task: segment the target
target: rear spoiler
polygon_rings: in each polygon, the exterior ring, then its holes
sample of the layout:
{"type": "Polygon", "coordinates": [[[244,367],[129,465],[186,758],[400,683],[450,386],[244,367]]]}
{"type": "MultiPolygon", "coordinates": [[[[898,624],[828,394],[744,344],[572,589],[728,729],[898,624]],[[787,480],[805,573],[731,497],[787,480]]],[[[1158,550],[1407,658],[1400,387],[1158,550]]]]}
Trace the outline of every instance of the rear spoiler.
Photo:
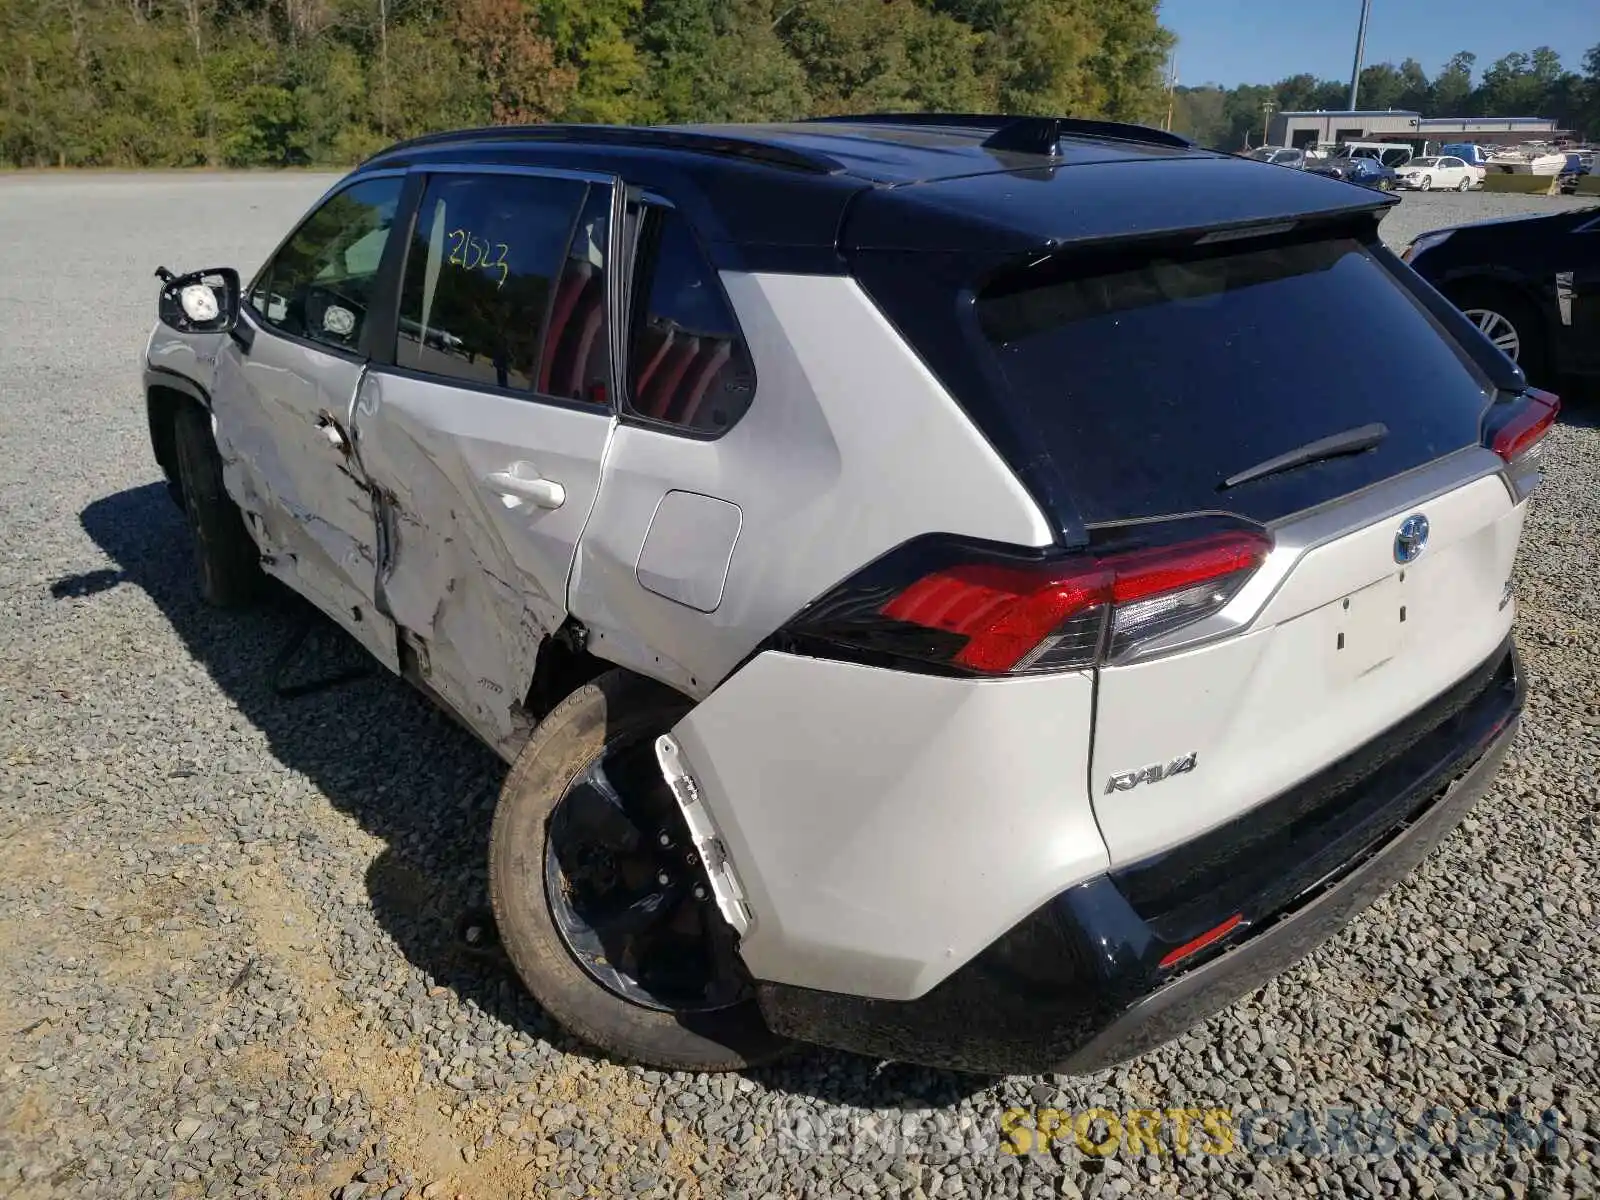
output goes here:
{"type": "Polygon", "coordinates": [[[1198,236],[1284,222],[1367,221],[1374,226],[1396,199],[1378,192],[1272,165],[1210,154],[1152,156],[1001,171],[863,191],[851,203],[840,241],[843,251],[940,251],[991,257],[1046,253],[1113,242],[1124,244],[1198,236]]]}

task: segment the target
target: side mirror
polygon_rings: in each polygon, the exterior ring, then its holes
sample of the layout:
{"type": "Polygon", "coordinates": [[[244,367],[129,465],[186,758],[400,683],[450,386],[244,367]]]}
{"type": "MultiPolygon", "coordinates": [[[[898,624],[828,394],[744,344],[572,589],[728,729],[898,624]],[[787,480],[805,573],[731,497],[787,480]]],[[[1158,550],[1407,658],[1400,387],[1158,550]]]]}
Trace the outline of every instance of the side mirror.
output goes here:
{"type": "Polygon", "coordinates": [[[226,267],[203,270],[179,276],[161,267],[155,273],[163,281],[158,303],[158,317],[162,323],[181,333],[224,333],[233,329],[238,318],[240,303],[240,281],[237,271],[226,267]]]}

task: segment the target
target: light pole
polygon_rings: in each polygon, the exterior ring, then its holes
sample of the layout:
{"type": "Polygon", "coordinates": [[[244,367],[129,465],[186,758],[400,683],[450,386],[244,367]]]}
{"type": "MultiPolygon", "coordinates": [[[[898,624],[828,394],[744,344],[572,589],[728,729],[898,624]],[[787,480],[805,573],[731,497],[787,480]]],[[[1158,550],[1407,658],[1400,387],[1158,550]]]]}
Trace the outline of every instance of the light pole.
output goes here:
{"type": "Polygon", "coordinates": [[[1262,145],[1268,144],[1268,134],[1270,117],[1275,107],[1275,99],[1268,98],[1262,101],[1263,123],[1263,136],[1262,145]]]}
{"type": "Polygon", "coordinates": [[[1357,110],[1359,83],[1363,65],[1365,40],[1370,14],[1371,0],[1362,0],[1362,6],[1350,89],[1349,108],[1352,112],[1357,110]]]}
{"type": "Polygon", "coordinates": [[[1165,126],[1166,130],[1170,131],[1172,127],[1175,102],[1175,89],[1177,82],[1175,48],[1169,56],[1168,73],[1168,105],[1165,126]]]}

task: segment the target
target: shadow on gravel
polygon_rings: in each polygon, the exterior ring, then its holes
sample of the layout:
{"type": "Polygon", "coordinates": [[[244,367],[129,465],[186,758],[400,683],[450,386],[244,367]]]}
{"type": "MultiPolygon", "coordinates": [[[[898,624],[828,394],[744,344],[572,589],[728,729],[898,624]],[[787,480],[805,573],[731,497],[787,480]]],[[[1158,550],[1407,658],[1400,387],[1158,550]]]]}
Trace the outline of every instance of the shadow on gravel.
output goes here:
{"type": "Polygon", "coordinates": [[[1562,400],[1562,409],[1559,419],[1562,424],[1582,428],[1600,427],[1600,379],[1582,379],[1568,378],[1552,389],[1562,400]]]}
{"type": "MultiPolygon", "coordinates": [[[[118,568],[62,578],[50,586],[56,597],[90,596],[125,583],[150,595],[183,642],[248,722],[265,736],[275,758],[291,773],[302,777],[387,846],[368,868],[365,883],[376,919],[416,968],[507,1025],[592,1058],[595,1052],[565,1035],[529,996],[502,955],[473,950],[461,933],[486,907],[488,840],[495,800],[506,770],[501,761],[405,683],[381,669],[329,689],[285,697],[282,692],[362,665],[366,653],[291,591],[274,585],[265,601],[244,613],[222,613],[203,605],[196,590],[188,528],[165,487],[154,483],[97,500],[81,513],[82,527],[118,568]],[[287,664],[282,659],[311,621],[313,631],[287,664]]],[[[925,1107],[953,1103],[991,1084],[989,1079],[897,1065],[884,1066],[853,1056],[818,1050],[748,1074],[766,1087],[865,1108],[925,1107]]],[[[308,831],[265,804],[259,836],[281,842],[307,837],[308,831]]],[[[193,771],[173,751],[172,776],[193,771]]]]}

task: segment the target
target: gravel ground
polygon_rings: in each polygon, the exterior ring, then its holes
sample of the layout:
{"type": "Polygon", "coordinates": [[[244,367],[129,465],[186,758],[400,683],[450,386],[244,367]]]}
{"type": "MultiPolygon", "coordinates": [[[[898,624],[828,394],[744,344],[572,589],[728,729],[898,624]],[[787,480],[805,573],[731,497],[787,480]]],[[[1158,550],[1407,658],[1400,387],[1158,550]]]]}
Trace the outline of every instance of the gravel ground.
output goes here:
{"type": "MultiPolygon", "coordinates": [[[[1599,444],[1592,402],[1553,435],[1551,475],[1532,513],[1519,577],[1520,627],[1533,687],[1525,729],[1495,789],[1419,872],[1313,958],[1172,1046],[1097,1077],[978,1080],[821,1053],[740,1078],[659,1074],[600,1061],[555,1031],[499,962],[463,952],[452,933],[459,915],[484,900],[483,858],[498,765],[403,685],[383,677],[295,700],[277,699],[267,682],[274,657],[296,624],[288,606],[223,618],[196,602],[183,524],[161,490],[147,447],[136,367],[153,312],[155,265],[256,264],[329,180],[308,175],[19,177],[0,180],[0,1009],[0,1194],[22,1197],[337,1196],[344,1200],[626,1194],[646,1197],[1255,1194],[1450,1196],[1593,1194],[1600,1120],[1600,966],[1596,962],[1597,769],[1600,759],[1600,623],[1595,612],[1599,444]],[[1229,1109],[1235,1145],[1196,1136],[1176,1155],[1176,1117],[1163,1126],[1164,1153],[1120,1143],[1108,1158],[1083,1153],[1070,1134],[1026,1158],[1001,1152],[1008,1108],[1069,1110],[1229,1109]],[[1438,1131],[1431,1149],[1296,1135],[1344,1110],[1388,1114],[1438,1131]],[[1491,1124],[1456,1127],[1469,1107],[1545,1121],[1496,1147],[1491,1124]],[[1275,1115],[1247,1138],[1244,1113],[1275,1115]]],[[[1430,225],[1564,203],[1505,196],[1408,196],[1386,224],[1396,245],[1430,225]]],[[[1086,1140],[1109,1138],[1110,1124],[1084,1121],[1086,1140]]],[[[1031,1116],[1004,1144],[1026,1147],[1031,1116]]]]}

